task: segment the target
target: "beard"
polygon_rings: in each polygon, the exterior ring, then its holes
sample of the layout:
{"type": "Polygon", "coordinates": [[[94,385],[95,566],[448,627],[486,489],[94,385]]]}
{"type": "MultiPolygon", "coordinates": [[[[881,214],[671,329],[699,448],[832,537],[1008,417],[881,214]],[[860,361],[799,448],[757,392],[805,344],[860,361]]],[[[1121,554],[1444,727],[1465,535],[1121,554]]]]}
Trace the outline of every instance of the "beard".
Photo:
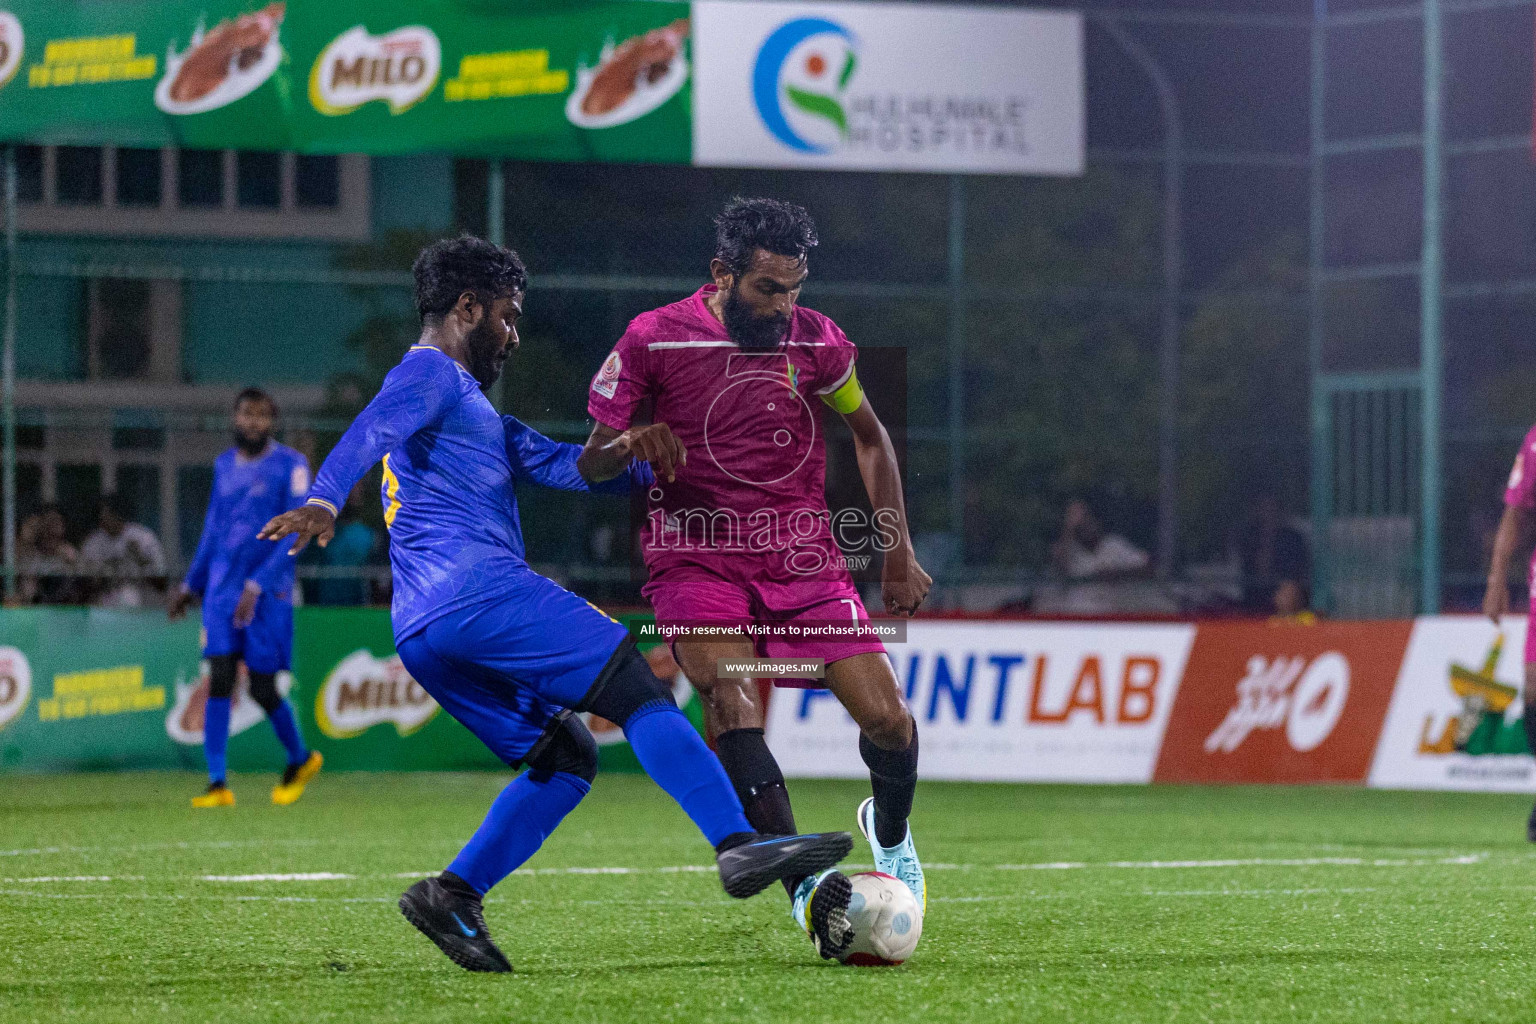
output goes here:
{"type": "Polygon", "coordinates": [[[790,318],[778,313],[762,316],[754,313],[733,287],[725,296],[722,307],[722,320],[730,339],[745,351],[772,351],[783,341],[790,327],[790,318]]]}
{"type": "Polygon", "coordinates": [[[492,328],[487,316],[464,336],[468,351],[469,371],[484,390],[490,388],[500,375],[508,354],[504,341],[492,328]]]}
{"type": "Polygon", "coordinates": [[[237,430],[233,434],[235,444],[242,454],[248,457],[254,457],[260,454],[267,446],[270,440],[270,434],[249,435],[237,430]]]}

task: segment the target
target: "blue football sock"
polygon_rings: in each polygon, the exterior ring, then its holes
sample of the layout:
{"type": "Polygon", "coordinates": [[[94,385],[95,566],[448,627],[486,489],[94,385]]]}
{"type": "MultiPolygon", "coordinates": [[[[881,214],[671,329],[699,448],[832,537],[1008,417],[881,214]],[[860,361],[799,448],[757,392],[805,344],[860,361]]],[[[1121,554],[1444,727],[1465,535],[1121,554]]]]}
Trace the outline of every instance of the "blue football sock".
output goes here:
{"type": "Polygon", "coordinates": [[[226,758],[231,702],[230,698],[210,697],[206,702],[204,729],[204,748],[210,781],[214,783],[224,783],[226,776],[226,758]]]}
{"type": "Polygon", "coordinates": [[[563,819],[590,790],[590,784],[581,777],[563,772],[525,772],[506,786],[493,803],[482,825],[448,868],[482,895],[531,857],[563,819]]]}
{"type": "Polygon", "coordinates": [[[680,805],[714,847],[733,834],[754,831],[745,816],[738,797],[722,765],[683,713],[671,704],[659,701],[638,709],[624,725],[624,732],[641,765],[650,777],[680,805]]]}
{"type": "Polygon", "coordinates": [[[309,751],[300,732],[299,727],[290,702],[284,699],[268,716],[275,733],[285,749],[289,765],[300,765],[309,757],[309,751]]]}

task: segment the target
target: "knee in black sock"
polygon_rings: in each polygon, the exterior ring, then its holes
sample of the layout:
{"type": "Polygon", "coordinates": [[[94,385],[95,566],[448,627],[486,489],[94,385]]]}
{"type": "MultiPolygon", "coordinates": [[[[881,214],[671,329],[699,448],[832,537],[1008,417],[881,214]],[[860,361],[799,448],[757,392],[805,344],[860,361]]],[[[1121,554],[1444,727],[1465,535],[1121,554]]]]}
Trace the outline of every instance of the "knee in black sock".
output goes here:
{"type": "Polygon", "coordinates": [[[283,698],[277,689],[275,673],[268,673],[248,672],[251,698],[270,716],[281,705],[283,698]]]}
{"type": "Polygon", "coordinates": [[[555,718],[539,742],[524,760],[531,774],[548,776],[559,771],[577,776],[590,784],[596,777],[598,766],[598,746],[590,732],[578,716],[570,711],[562,711],[555,718]]]}
{"type": "Polygon", "coordinates": [[[900,750],[887,750],[877,746],[861,733],[859,745],[860,754],[870,771],[872,790],[875,801],[875,837],[882,847],[893,847],[905,839],[916,784],[919,745],[917,728],[913,720],[910,743],[900,750]]]}
{"type": "Polygon", "coordinates": [[[218,655],[209,658],[210,670],[209,697],[214,698],[229,698],[233,695],[237,675],[238,657],[234,655],[218,655]]]}
{"type": "Polygon", "coordinates": [[[781,770],[766,744],[764,730],[760,728],[730,730],[720,734],[716,740],[718,756],[737,793],[749,821],[757,831],[769,834],[793,834],[797,831],[789,798],[781,770]]]}
{"type": "Polygon", "coordinates": [[[575,710],[588,711],[623,727],[642,709],[654,709],[659,705],[677,706],[669,687],[658,678],[638,650],[631,638],[626,637],[616,649],[592,686],[575,710]]]}

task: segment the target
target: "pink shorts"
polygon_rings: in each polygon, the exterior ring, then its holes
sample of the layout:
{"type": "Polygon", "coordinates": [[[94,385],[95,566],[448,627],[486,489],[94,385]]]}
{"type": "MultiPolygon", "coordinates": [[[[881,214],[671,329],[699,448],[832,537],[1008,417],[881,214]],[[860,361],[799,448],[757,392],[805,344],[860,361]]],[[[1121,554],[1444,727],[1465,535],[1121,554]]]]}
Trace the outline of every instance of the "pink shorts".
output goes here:
{"type": "MultiPolygon", "coordinates": [[[[803,627],[826,624],[867,624],[870,619],[852,580],[810,579],[785,583],[761,581],[736,581],[702,575],[694,571],[685,579],[653,579],[642,591],[654,609],[660,627],[696,624],[797,624],[803,627]]],[[[768,658],[818,658],[830,663],[866,653],[885,653],[884,645],[877,639],[814,637],[797,640],[770,636],[753,641],[757,656],[768,658]]],[[[782,687],[815,688],[821,685],[818,681],[775,679],[775,684],[782,687]]]]}

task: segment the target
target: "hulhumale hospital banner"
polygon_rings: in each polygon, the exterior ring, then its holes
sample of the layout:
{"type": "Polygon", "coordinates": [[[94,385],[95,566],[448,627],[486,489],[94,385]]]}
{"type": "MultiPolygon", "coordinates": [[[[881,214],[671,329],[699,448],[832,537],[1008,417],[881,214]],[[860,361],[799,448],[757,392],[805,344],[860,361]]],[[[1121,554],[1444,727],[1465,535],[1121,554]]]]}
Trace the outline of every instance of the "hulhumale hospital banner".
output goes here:
{"type": "Polygon", "coordinates": [[[0,0],[0,141],[60,144],[265,149],[380,155],[427,151],[536,160],[686,163],[732,166],[1050,174],[1081,174],[1084,159],[1083,32],[1080,14],[910,4],[727,2],[674,3],[657,0],[516,4],[437,0],[183,0],[58,3],[0,0]]]}

